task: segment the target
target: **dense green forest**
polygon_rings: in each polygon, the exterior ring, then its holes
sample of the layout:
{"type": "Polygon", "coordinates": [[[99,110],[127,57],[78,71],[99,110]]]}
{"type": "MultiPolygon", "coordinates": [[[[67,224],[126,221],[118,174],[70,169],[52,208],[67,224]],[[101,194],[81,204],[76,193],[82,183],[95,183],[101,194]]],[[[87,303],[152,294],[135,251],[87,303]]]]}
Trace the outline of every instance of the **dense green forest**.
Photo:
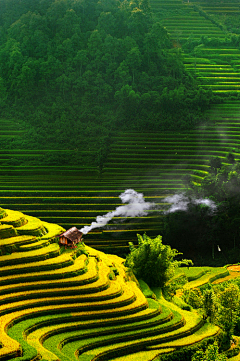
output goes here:
{"type": "Polygon", "coordinates": [[[197,184],[191,180],[191,177],[187,176],[186,179],[187,192],[183,196],[188,203],[187,210],[179,210],[175,212],[167,214],[165,218],[165,240],[175,247],[179,247],[200,264],[221,264],[239,261],[240,252],[239,239],[239,228],[240,212],[239,207],[240,195],[240,163],[235,161],[234,154],[229,153],[226,159],[222,160],[216,156],[209,159],[210,170],[208,175],[204,177],[201,184],[197,184]],[[213,200],[215,207],[210,207],[206,205],[197,203],[195,199],[207,199],[213,200]]]}
{"type": "MultiPolygon", "coordinates": [[[[109,135],[116,130],[143,130],[190,129],[202,119],[202,112],[208,107],[212,97],[211,90],[207,91],[198,88],[195,80],[184,69],[181,52],[178,47],[174,47],[165,28],[153,20],[147,0],[125,1],[114,1],[42,0],[18,2],[11,0],[0,0],[0,96],[1,116],[17,118],[25,122],[25,126],[28,130],[28,135],[17,145],[38,148],[49,146],[62,148],[98,150],[99,156],[85,160],[101,163],[101,157],[105,156],[109,142],[109,135]]],[[[5,147],[11,146],[8,141],[1,145],[5,147]]]]}

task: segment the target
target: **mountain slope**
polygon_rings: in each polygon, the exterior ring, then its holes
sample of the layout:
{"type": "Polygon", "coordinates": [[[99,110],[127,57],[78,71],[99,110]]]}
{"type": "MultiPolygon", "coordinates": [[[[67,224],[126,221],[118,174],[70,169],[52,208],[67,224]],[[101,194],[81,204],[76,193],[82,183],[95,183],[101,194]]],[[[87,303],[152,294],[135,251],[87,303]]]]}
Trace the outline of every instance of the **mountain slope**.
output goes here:
{"type": "Polygon", "coordinates": [[[79,360],[109,360],[116,355],[125,355],[145,350],[143,360],[148,360],[154,355],[169,351],[166,342],[177,340],[181,343],[172,343],[170,349],[200,341],[204,338],[216,335],[219,329],[214,326],[206,328],[200,316],[182,310],[163,299],[157,300],[146,298],[140,290],[137,284],[123,265],[123,259],[113,255],[107,255],[82,244],[75,249],[61,249],[58,243],[58,235],[63,229],[55,224],[51,224],[15,211],[1,209],[0,242],[1,249],[0,264],[0,327],[1,337],[0,360],[30,361],[39,358],[46,361],[57,361],[76,360],[76,354],[79,360]],[[154,344],[154,350],[147,349],[154,344]]]}

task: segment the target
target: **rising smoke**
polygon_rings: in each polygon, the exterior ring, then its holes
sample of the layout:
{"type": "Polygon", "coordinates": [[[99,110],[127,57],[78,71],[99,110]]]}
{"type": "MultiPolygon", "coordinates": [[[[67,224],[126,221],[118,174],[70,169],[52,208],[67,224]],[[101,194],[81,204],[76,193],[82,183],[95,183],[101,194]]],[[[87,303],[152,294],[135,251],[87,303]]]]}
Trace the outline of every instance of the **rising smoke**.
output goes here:
{"type": "Polygon", "coordinates": [[[188,197],[183,193],[179,194],[176,194],[172,196],[167,197],[162,201],[167,203],[171,203],[171,205],[169,209],[163,212],[166,214],[171,213],[178,211],[187,211],[189,207],[190,204],[198,205],[200,204],[208,206],[211,210],[213,213],[217,208],[217,207],[215,203],[211,200],[206,198],[190,198],[188,197]]]}
{"type": "Polygon", "coordinates": [[[127,217],[135,217],[147,215],[147,210],[151,209],[155,207],[155,203],[146,202],[142,193],[139,193],[132,189],[127,189],[124,193],[120,194],[119,198],[121,199],[122,203],[129,203],[118,207],[113,211],[106,214],[102,216],[97,216],[95,222],[92,222],[90,226],[85,226],[79,231],[86,234],[93,229],[103,227],[114,217],[120,217],[118,216],[127,217]]]}

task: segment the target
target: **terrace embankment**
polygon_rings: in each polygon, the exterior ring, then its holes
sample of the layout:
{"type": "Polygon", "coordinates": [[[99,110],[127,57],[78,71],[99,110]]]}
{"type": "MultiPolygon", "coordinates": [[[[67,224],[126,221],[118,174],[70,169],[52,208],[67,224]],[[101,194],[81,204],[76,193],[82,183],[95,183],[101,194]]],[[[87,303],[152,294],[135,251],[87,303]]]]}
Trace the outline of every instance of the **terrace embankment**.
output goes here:
{"type": "Polygon", "coordinates": [[[205,338],[217,335],[218,327],[204,324],[200,316],[181,309],[161,298],[158,300],[145,297],[141,291],[136,280],[130,276],[123,264],[123,259],[113,255],[109,255],[81,244],[75,249],[60,249],[57,235],[62,232],[62,228],[55,224],[51,224],[15,211],[1,210],[0,241],[1,246],[0,265],[0,319],[1,337],[0,360],[12,360],[23,361],[41,359],[47,361],[55,361],[76,360],[76,354],[79,360],[110,360],[115,357],[142,352],[143,360],[149,360],[159,354],[172,351],[181,346],[199,342],[205,338]]]}

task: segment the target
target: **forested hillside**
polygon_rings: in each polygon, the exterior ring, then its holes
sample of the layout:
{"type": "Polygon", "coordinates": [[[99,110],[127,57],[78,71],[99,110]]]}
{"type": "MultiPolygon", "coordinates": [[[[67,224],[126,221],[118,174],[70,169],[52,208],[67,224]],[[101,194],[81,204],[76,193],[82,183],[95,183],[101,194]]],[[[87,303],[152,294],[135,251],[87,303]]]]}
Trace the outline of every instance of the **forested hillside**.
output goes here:
{"type": "Polygon", "coordinates": [[[239,260],[238,194],[231,195],[231,187],[239,191],[239,173],[240,147],[239,143],[240,117],[239,95],[240,91],[240,37],[234,29],[240,12],[239,2],[223,0],[214,1],[151,0],[147,2],[116,1],[103,3],[99,1],[12,1],[0,0],[0,76],[1,80],[0,147],[0,201],[2,207],[23,211],[44,221],[57,223],[67,229],[73,226],[80,228],[93,223],[96,217],[113,211],[121,204],[119,195],[129,188],[143,193],[147,201],[155,203],[157,209],[140,218],[115,217],[107,227],[91,232],[87,237],[88,245],[124,255],[128,252],[128,242],[136,240],[136,233],[147,232],[149,236],[163,235],[165,241],[185,252],[196,262],[210,260],[221,264],[239,260]],[[191,207],[191,214],[172,214],[162,217],[168,205],[165,198],[176,193],[183,193],[189,185],[201,197],[214,197],[219,212],[213,215],[199,207],[191,207]],[[212,175],[211,162],[213,157],[218,157],[222,168],[212,175]],[[208,181],[217,187],[208,192],[208,181]],[[226,29],[229,21],[233,28],[226,29]]]}
{"type": "MultiPolygon", "coordinates": [[[[172,44],[165,28],[153,19],[147,0],[126,1],[109,1],[45,0],[27,1],[0,0],[0,96],[1,116],[24,120],[28,133],[20,145],[37,148],[51,145],[57,148],[86,149],[101,152],[100,158],[105,156],[110,131],[128,129],[139,130],[190,129],[197,123],[211,100],[211,90],[199,90],[193,78],[185,72],[180,50],[172,44]]],[[[102,162],[95,154],[89,158],[89,162],[102,162]]],[[[4,148],[9,146],[9,140],[3,143],[4,148]]]]}

